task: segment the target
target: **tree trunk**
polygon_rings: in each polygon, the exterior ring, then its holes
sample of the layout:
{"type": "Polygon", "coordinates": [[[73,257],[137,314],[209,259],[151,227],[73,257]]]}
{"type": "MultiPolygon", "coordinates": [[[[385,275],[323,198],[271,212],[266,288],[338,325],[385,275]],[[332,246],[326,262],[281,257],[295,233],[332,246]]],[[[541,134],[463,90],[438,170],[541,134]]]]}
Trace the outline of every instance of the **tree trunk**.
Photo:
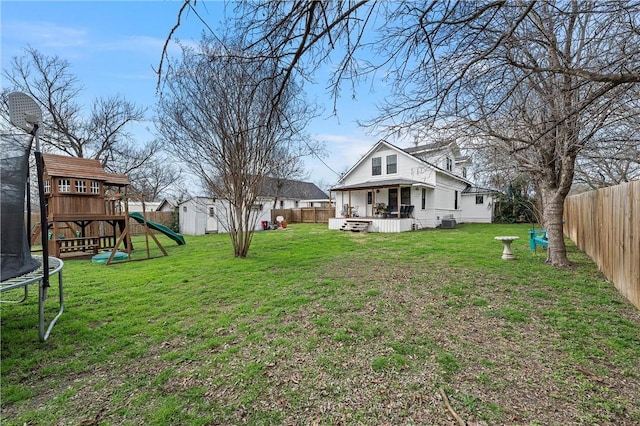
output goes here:
{"type": "Polygon", "coordinates": [[[543,225],[547,232],[548,242],[547,258],[546,262],[554,266],[560,266],[565,267],[571,265],[567,257],[563,231],[563,213],[565,196],[553,190],[543,188],[541,191],[542,197],[542,207],[543,225]]]}

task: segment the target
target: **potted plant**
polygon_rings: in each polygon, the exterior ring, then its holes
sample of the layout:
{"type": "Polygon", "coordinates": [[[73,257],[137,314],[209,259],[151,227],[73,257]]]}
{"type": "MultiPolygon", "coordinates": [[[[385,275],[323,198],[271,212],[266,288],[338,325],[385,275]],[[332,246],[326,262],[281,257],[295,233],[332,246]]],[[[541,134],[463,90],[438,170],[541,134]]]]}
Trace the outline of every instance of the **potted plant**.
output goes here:
{"type": "Polygon", "coordinates": [[[375,207],[375,213],[377,217],[384,217],[387,211],[387,207],[385,203],[377,203],[375,207]]]}

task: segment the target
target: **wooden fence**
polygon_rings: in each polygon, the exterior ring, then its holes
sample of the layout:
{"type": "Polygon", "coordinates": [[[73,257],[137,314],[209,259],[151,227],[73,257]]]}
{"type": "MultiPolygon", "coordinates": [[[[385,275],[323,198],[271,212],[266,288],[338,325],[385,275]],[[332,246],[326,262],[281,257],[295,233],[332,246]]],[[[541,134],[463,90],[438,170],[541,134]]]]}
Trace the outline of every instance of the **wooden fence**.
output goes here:
{"type": "MultiPolygon", "coordinates": [[[[161,211],[155,211],[151,212],[145,212],[145,218],[150,221],[161,224],[170,228],[172,227],[172,222],[173,220],[171,212],[161,211]]],[[[132,219],[130,219],[129,222],[130,231],[132,235],[138,235],[143,234],[143,225],[132,219]]]]}
{"type": "Polygon", "coordinates": [[[328,223],[330,218],[335,217],[335,207],[307,207],[309,208],[286,209],[272,209],[271,221],[275,223],[278,216],[283,216],[287,223],[328,223]]]}
{"type": "Polygon", "coordinates": [[[593,259],[604,274],[627,299],[640,309],[640,180],[568,197],[565,203],[565,219],[564,232],[576,245],[593,259]]]}

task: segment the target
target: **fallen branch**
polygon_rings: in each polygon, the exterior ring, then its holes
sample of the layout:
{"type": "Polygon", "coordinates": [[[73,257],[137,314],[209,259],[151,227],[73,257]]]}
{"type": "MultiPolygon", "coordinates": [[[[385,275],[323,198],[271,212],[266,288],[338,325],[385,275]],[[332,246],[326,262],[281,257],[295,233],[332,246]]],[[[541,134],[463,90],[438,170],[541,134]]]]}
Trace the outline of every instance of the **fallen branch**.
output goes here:
{"type": "Polygon", "coordinates": [[[458,423],[461,426],[466,426],[466,422],[457,414],[450,404],[449,400],[443,388],[440,388],[440,393],[446,405],[448,410],[458,423]]]}

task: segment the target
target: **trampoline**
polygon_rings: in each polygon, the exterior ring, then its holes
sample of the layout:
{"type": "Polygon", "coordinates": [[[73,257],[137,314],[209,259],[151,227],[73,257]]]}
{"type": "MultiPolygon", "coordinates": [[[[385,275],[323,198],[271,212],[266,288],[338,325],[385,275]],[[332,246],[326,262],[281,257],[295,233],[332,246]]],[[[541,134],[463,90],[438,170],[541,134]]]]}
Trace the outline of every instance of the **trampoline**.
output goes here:
{"type": "Polygon", "coordinates": [[[62,268],[64,264],[59,258],[48,256],[47,225],[46,209],[42,176],[43,163],[37,136],[39,124],[42,118],[41,112],[34,100],[22,93],[15,92],[8,95],[10,117],[11,123],[28,133],[26,134],[0,134],[0,256],[0,291],[3,295],[1,303],[17,303],[26,302],[28,295],[28,285],[38,284],[38,327],[40,340],[45,342],[64,309],[62,268]],[[31,256],[30,245],[24,216],[30,217],[30,207],[25,215],[25,206],[31,203],[25,203],[29,179],[29,157],[34,139],[36,143],[35,154],[40,204],[42,247],[42,257],[31,256]],[[45,313],[45,302],[48,296],[49,284],[49,277],[58,274],[58,309],[53,319],[46,326],[45,313]],[[4,299],[4,292],[23,288],[24,294],[20,300],[4,299]]]}

